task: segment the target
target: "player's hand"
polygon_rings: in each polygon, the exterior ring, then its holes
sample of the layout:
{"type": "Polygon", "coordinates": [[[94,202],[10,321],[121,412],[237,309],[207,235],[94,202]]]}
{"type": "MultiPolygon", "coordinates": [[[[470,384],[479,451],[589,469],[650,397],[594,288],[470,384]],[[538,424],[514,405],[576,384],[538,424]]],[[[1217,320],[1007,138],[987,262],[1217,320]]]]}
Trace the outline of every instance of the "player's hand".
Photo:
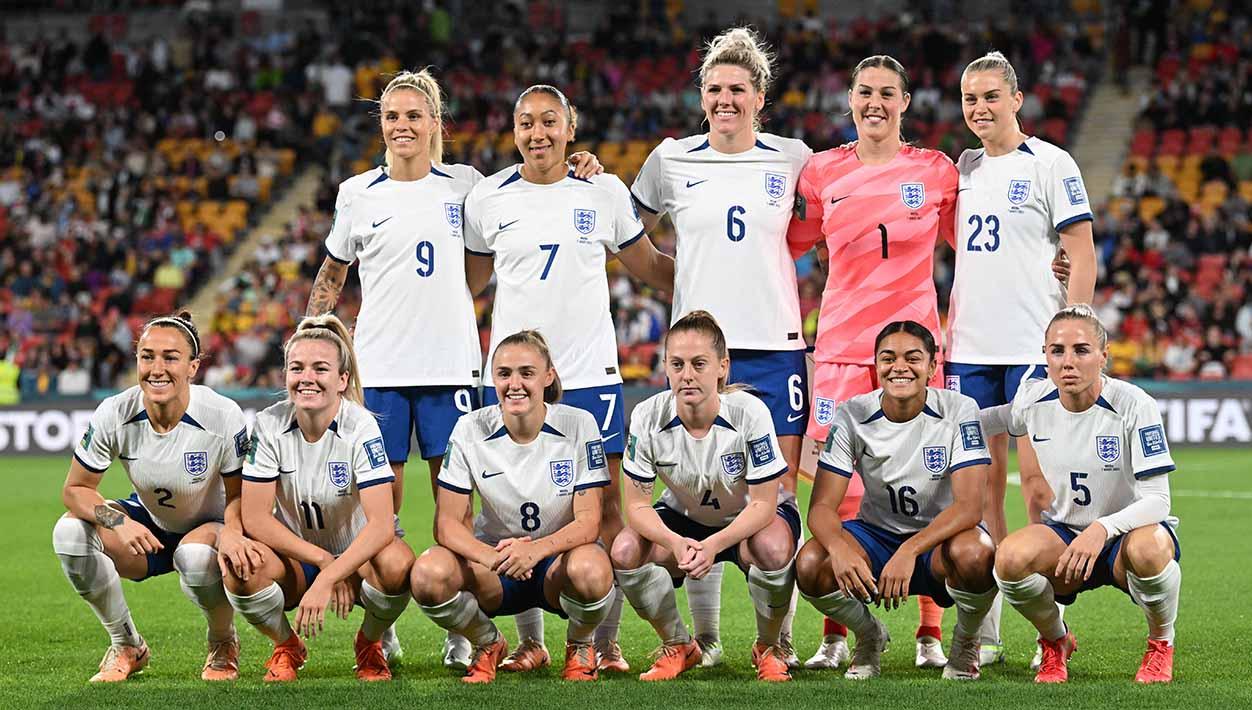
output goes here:
{"type": "Polygon", "coordinates": [[[331,611],[337,614],[341,619],[346,620],[349,616],[355,603],[355,598],[354,585],[348,580],[340,580],[333,585],[330,604],[331,611]]]}
{"type": "Polygon", "coordinates": [[[265,564],[264,549],[257,543],[231,528],[223,527],[219,533],[218,542],[218,558],[224,576],[229,571],[245,581],[265,564]]]}
{"type": "Polygon", "coordinates": [[[681,568],[685,564],[689,564],[702,546],[700,542],[691,538],[675,535],[671,542],[666,546],[672,554],[676,564],[681,568]]]}
{"type": "Polygon", "coordinates": [[[604,172],[603,166],[595,155],[587,151],[579,151],[570,155],[567,160],[568,163],[573,169],[575,177],[582,179],[586,179],[604,172]]]}
{"type": "Polygon", "coordinates": [[[112,529],[125,549],[137,556],[142,556],[155,553],[163,549],[163,545],[147,527],[127,516],[121,522],[112,529]]]}
{"type": "Polygon", "coordinates": [[[707,539],[702,541],[693,541],[697,544],[691,547],[688,560],[679,563],[679,568],[693,579],[701,579],[710,572],[712,567],[716,562],[716,557],[721,551],[707,539]]]}
{"type": "Polygon", "coordinates": [[[838,589],[848,596],[866,603],[872,603],[879,593],[870,566],[847,543],[840,540],[829,556],[832,569],[838,589]]]}
{"type": "Polygon", "coordinates": [[[1070,261],[1067,254],[1062,247],[1051,262],[1051,266],[1054,277],[1061,283],[1066,284],[1070,275],[1070,261]]]}
{"type": "Polygon", "coordinates": [[[325,612],[332,599],[332,594],[336,591],[331,584],[320,579],[306,590],[299,603],[295,620],[294,632],[306,639],[314,638],[324,629],[325,612]]]}
{"type": "Polygon", "coordinates": [[[1101,523],[1093,522],[1069,544],[1059,558],[1054,576],[1066,584],[1073,584],[1088,580],[1092,573],[1107,540],[1107,531],[1101,523]]]}
{"type": "Polygon", "coordinates": [[[529,537],[504,540],[497,547],[500,554],[495,571],[499,574],[519,581],[529,579],[536,564],[542,560],[542,552],[536,542],[531,541],[529,537]]]}
{"type": "Polygon", "coordinates": [[[883,568],[878,580],[878,595],[877,603],[887,610],[892,610],[902,605],[908,597],[909,584],[915,567],[916,555],[901,546],[883,568]]]}

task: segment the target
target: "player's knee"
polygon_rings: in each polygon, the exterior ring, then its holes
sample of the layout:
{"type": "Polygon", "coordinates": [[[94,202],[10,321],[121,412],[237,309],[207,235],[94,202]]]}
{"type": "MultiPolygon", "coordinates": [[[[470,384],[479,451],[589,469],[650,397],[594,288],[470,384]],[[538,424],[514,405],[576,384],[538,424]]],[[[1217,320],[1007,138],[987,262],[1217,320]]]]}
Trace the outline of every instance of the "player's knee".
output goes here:
{"type": "Polygon", "coordinates": [[[52,538],[54,552],[58,555],[74,557],[86,557],[98,552],[103,552],[103,546],[94,525],[86,521],[71,516],[67,513],[61,516],[54,526],[52,538]]]}
{"type": "Polygon", "coordinates": [[[580,596],[589,601],[602,598],[612,586],[613,580],[612,568],[608,558],[600,547],[594,545],[584,545],[567,552],[564,566],[570,587],[580,596]]]}
{"type": "Polygon", "coordinates": [[[781,569],[790,563],[794,555],[794,543],[789,534],[779,530],[774,526],[770,526],[748,539],[748,545],[749,551],[757,567],[763,570],[772,571],[781,569]]]}
{"type": "Polygon", "coordinates": [[[1018,536],[1011,536],[1004,540],[994,554],[994,567],[995,573],[1000,579],[1008,581],[1019,581],[1033,573],[1034,552],[1026,541],[1018,536]]]}
{"type": "Polygon", "coordinates": [[[612,544],[610,556],[613,569],[636,569],[644,563],[644,547],[643,542],[639,535],[632,530],[626,529],[617,535],[612,544]]]}
{"type": "Polygon", "coordinates": [[[379,553],[373,561],[373,569],[379,585],[379,590],[387,594],[399,594],[409,583],[411,568],[414,562],[414,556],[411,550],[403,541],[396,539],[379,553]]]}
{"type": "Polygon", "coordinates": [[[1158,575],[1174,557],[1174,548],[1172,540],[1159,524],[1135,529],[1126,535],[1123,545],[1123,551],[1126,567],[1140,577],[1148,577],[1158,575]]]}
{"type": "Polygon", "coordinates": [[[951,573],[957,586],[966,589],[986,586],[991,583],[993,567],[995,563],[996,549],[988,535],[976,530],[956,535],[946,546],[947,556],[952,565],[951,573]]]}
{"type": "Polygon", "coordinates": [[[197,587],[214,585],[222,582],[223,578],[218,561],[217,551],[208,544],[192,542],[182,542],[175,550],[173,556],[173,564],[182,579],[188,586],[197,587]]]}
{"type": "Polygon", "coordinates": [[[450,551],[441,547],[434,547],[424,552],[412,565],[410,576],[410,584],[411,592],[415,600],[424,605],[435,605],[445,601],[459,590],[454,589],[452,581],[456,571],[456,559],[450,551]]]}
{"type": "Polygon", "coordinates": [[[801,547],[796,557],[796,583],[802,593],[811,596],[820,596],[825,594],[830,590],[824,589],[824,581],[825,573],[829,568],[828,555],[823,546],[815,539],[811,539],[801,547]]]}

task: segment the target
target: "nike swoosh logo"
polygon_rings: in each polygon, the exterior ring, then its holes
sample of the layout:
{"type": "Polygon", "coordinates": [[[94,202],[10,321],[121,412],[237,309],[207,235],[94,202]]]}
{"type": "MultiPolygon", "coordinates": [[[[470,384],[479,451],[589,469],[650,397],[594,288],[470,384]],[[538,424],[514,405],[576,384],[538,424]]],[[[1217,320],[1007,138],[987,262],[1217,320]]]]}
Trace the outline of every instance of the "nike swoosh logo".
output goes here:
{"type": "Polygon", "coordinates": [[[787,422],[791,423],[797,421],[802,418],[803,415],[787,415],[787,422]]]}
{"type": "Polygon", "coordinates": [[[967,187],[963,187],[965,188],[960,188],[958,189],[958,193],[972,189],[973,188],[967,187]]]}
{"type": "Polygon", "coordinates": [[[702,184],[708,181],[708,178],[703,180],[695,181],[687,181],[686,187],[689,188],[702,184]]]}
{"type": "Polygon", "coordinates": [[[372,223],[373,228],[377,228],[391,219],[395,216],[392,216],[380,221],[372,223]]]}
{"type": "Polygon", "coordinates": [[[481,474],[481,478],[485,480],[494,477],[501,475],[505,473],[504,471],[500,471],[493,473],[487,473],[485,469],[481,474]]]}
{"type": "Polygon", "coordinates": [[[606,437],[602,437],[602,442],[606,442],[612,439],[620,434],[620,432],[612,434],[606,437]]]}
{"type": "Polygon", "coordinates": [[[119,457],[121,460],[128,461],[133,461],[138,460],[138,457],[131,457],[124,455],[120,455],[119,453],[119,457]]]}
{"type": "Polygon", "coordinates": [[[1031,442],[1039,443],[1046,442],[1052,440],[1049,438],[1040,438],[1036,435],[1032,435],[1031,442]]]}
{"type": "Polygon", "coordinates": [[[499,224],[498,230],[503,231],[514,224],[519,220],[514,220],[507,223],[503,223],[499,224]]]}
{"type": "Polygon", "coordinates": [[[834,204],[847,199],[852,196],[850,195],[838,198],[832,198],[830,204],[834,205],[834,204]]]}

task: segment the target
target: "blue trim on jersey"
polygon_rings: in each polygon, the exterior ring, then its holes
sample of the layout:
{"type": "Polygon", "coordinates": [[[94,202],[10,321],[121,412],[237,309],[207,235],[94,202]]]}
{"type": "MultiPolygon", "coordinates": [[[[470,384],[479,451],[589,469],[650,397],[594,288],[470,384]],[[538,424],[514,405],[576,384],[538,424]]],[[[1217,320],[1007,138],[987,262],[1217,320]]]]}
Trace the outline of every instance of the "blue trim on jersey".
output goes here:
{"type": "Polygon", "coordinates": [[[1036,401],[1036,404],[1048,401],[1059,400],[1059,389],[1057,389],[1048,394],[1036,401]]]}
{"type": "Polygon", "coordinates": [[[860,424],[867,424],[872,422],[878,419],[885,417],[885,413],[883,409],[880,409],[860,424]]]}
{"type": "Polygon", "coordinates": [[[817,465],[819,469],[831,472],[850,479],[852,476],[852,472],[842,470],[824,462],[819,459],[817,465]]]}
{"type": "Polygon", "coordinates": [[[92,473],[97,475],[101,475],[105,473],[108,467],[98,469],[87,464],[79,457],[77,453],[73,453],[74,460],[78,462],[83,468],[92,473]]]}
{"type": "Polygon", "coordinates": [[[243,470],[241,466],[241,468],[230,471],[220,473],[220,476],[224,478],[232,478],[241,475],[243,470]]]}
{"type": "Polygon", "coordinates": [[[463,249],[467,252],[476,256],[489,257],[494,257],[494,252],[479,252],[475,250],[466,247],[463,249]]]}
{"type": "Polygon", "coordinates": [[[383,172],[369,184],[366,189],[368,189],[380,183],[389,179],[389,176],[384,172],[383,172]]]}
{"type": "Polygon", "coordinates": [[[646,235],[646,230],[641,230],[639,233],[622,244],[617,247],[619,251],[626,249],[634,244],[646,235]]]}
{"type": "Polygon", "coordinates": [[[293,416],[287,428],[283,431],[283,435],[284,434],[290,433],[299,429],[299,425],[298,423],[293,414],[293,416]]]}
{"type": "Polygon", "coordinates": [[[394,482],[395,478],[394,475],[386,478],[382,478],[362,483],[358,482],[357,486],[358,490],[363,490],[381,484],[394,482]]]}
{"type": "Polygon", "coordinates": [[[611,481],[609,480],[602,481],[598,481],[577,485],[573,488],[575,492],[593,488],[604,487],[610,485],[611,481]]]}
{"type": "Polygon", "coordinates": [[[333,261],[340,264],[345,265],[350,265],[352,262],[349,260],[342,259],[334,254],[328,249],[326,249],[326,253],[328,257],[333,261]]]}
{"type": "Polygon", "coordinates": [[[541,428],[541,433],[547,433],[555,435],[559,437],[565,438],[564,434],[553,427],[549,424],[545,422],[541,428]]]}
{"type": "Polygon", "coordinates": [[[441,171],[433,165],[431,167],[431,174],[442,177],[446,178],[453,179],[452,176],[441,171]]]}
{"type": "Polygon", "coordinates": [[[785,464],[782,469],[765,477],[748,481],[746,483],[750,486],[762,484],[775,480],[785,474],[790,469],[785,464]]]}
{"type": "Polygon", "coordinates": [[[714,418],[713,426],[721,426],[728,429],[732,431],[737,431],[733,425],[719,415],[714,418]]]}
{"type": "Polygon", "coordinates": [[[662,427],[660,431],[664,432],[668,430],[682,425],[681,419],[676,415],[671,421],[662,427]]]}
{"type": "Polygon", "coordinates": [[[242,480],[257,483],[273,483],[277,481],[277,477],[273,478],[268,478],[252,476],[241,474],[242,480]]]}
{"type": "Polygon", "coordinates": [[[937,419],[942,419],[942,416],[929,407],[926,403],[923,407],[922,413],[930,416],[937,419]]]}
{"type": "Polygon", "coordinates": [[[472,489],[464,489],[449,483],[448,483],[441,479],[436,479],[436,485],[447,490],[464,495],[468,495],[472,494],[472,489]]]}
{"type": "Polygon", "coordinates": [[[627,467],[623,466],[621,469],[628,476],[632,479],[644,483],[651,483],[655,481],[655,474],[652,478],[642,477],[631,473],[627,467]]]}
{"type": "Polygon", "coordinates": [[[489,441],[503,437],[508,435],[507,428],[502,424],[501,427],[487,437],[485,441],[489,441]]]}
{"type": "Polygon", "coordinates": [[[989,465],[991,464],[991,458],[982,458],[968,461],[958,464],[950,466],[947,472],[950,474],[958,470],[971,466],[984,464],[989,465]]]}
{"type": "Polygon", "coordinates": [[[202,430],[207,430],[202,425],[187,413],[185,412],[180,419],[180,422],[184,422],[196,427],[202,430]]]}
{"type": "Polygon", "coordinates": [[[706,138],[702,144],[695,148],[689,150],[686,152],[691,153],[710,148],[710,141],[706,138]]]}
{"type": "Polygon", "coordinates": [[[1026,142],[1022,142],[1018,147],[1017,150],[1022,151],[1033,156],[1035,155],[1026,142]]]}
{"type": "MultiPolygon", "coordinates": [[[[734,426],[718,414],[713,422],[713,426],[720,426],[728,429],[732,431],[737,431],[734,426]]],[[[679,416],[676,415],[671,421],[661,428],[662,432],[681,426],[683,424],[679,416]]]]}
{"type": "Polygon", "coordinates": [[[575,180],[589,184],[592,184],[590,179],[582,178],[577,177],[572,169],[568,171],[567,177],[575,180]]]}
{"type": "Polygon", "coordinates": [[[642,208],[646,211],[654,215],[659,213],[658,210],[654,209],[646,204],[635,195],[632,189],[631,194],[632,198],[638,206],[642,208]]]}
{"type": "Polygon", "coordinates": [[[1055,230],[1058,232],[1071,225],[1082,221],[1094,221],[1093,215],[1089,212],[1083,214],[1074,216],[1063,221],[1055,226],[1055,230]]]}
{"type": "Polygon", "coordinates": [[[501,189],[511,184],[512,183],[522,179],[519,169],[511,176],[502,183],[497,189],[501,189]]]}
{"type": "Polygon", "coordinates": [[[130,424],[137,423],[148,420],[148,415],[146,411],[141,409],[141,411],[125,422],[124,425],[128,425],[130,424]]]}
{"type": "Polygon", "coordinates": [[[1175,465],[1168,465],[1133,474],[1137,480],[1142,480],[1156,476],[1166,474],[1176,470],[1175,465]]]}
{"type": "Polygon", "coordinates": [[[1098,398],[1095,404],[1103,407],[1116,414],[1117,412],[1107,400],[1101,395],[1098,398]]]}
{"type": "Polygon", "coordinates": [[[759,148],[773,152],[779,152],[778,150],[765,144],[758,137],[755,142],[755,147],[759,148]]]}

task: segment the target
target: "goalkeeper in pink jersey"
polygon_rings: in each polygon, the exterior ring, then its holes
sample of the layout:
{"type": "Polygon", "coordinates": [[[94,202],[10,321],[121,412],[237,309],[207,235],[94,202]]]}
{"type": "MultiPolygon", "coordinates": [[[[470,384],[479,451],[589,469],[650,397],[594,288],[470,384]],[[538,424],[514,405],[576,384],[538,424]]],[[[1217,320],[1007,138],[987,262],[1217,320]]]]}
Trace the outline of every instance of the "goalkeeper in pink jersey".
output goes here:
{"type": "MultiPolygon", "coordinates": [[[[900,119],[910,102],[907,73],[897,60],[884,54],[863,59],[851,74],[849,104],[858,140],[814,155],[803,169],[797,187],[796,210],[787,238],[793,257],[798,257],[824,238],[829,251],[829,268],[819,316],[811,406],[807,435],[824,442],[838,404],[879,387],[874,366],[874,337],[888,322],[899,320],[917,321],[938,337],[940,328],[933,274],[933,251],[939,238],[951,242],[958,180],[954,164],[943,152],[906,145],[900,135],[900,119]]],[[[942,610],[927,597],[919,597],[921,620],[917,634],[917,666],[941,667],[947,664],[940,645],[942,610]]],[[[805,665],[811,668],[832,668],[847,658],[846,627],[826,619],[822,647],[805,665]]],[[[855,516],[864,487],[856,475],[839,512],[844,517],[855,516]]],[[[940,360],[930,386],[943,387],[942,364],[940,360]]]]}

